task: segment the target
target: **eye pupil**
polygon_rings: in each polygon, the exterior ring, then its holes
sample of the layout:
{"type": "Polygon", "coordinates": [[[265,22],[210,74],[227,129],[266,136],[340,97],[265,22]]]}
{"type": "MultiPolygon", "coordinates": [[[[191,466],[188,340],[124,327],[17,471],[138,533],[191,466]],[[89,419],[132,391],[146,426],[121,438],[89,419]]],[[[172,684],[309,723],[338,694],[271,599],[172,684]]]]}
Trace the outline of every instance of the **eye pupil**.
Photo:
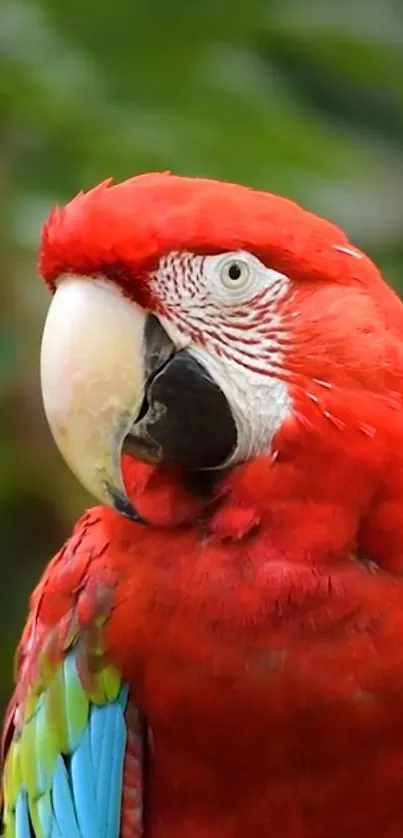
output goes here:
{"type": "Polygon", "coordinates": [[[241,270],[240,266],[236,263],[235,262],[230,265],[230,266],[228,270],[228,275],[231,280],[237,280],[240,278],[241,274],[241,270]]]}

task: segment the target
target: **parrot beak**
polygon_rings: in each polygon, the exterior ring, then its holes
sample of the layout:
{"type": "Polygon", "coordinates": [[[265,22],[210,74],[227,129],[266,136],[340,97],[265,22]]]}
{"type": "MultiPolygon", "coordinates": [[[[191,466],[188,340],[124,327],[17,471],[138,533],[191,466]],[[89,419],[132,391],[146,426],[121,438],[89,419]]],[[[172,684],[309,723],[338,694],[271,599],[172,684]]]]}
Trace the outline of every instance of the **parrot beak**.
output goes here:
{"type": "Polygon", "coordinates": [[[121,460],[124,451],[143,461],[152,463],[169,462],[191,469],[214,468],[223,463],[236,447],[237,435],[234,420],[224,394],[205,369],[186,349],[177,350],[156,317],[144,311],[133,301],[125,297],[117,286],[106,280],[77,276],[66,276],[60,280],[51,302],[43,333],[41,352],[41,384],[45,413],[56,444],[74,474],[91,494],[133,520],[142,521],[128,497],[122,477],[121,460]]]}
{"type": "Polygon", "coordinates": [[[66,277],[61,280],[52,299],[44,328],[41,351],[41,384],[45,413],[56,444],[70,468],[86,489],[102,502],[122,507],[121,512],[132,513],[121,475],[121,456],[123,443],[140,409],[144,393],[144,371],[141,364],[143,339],[146,315],[135,303],[130,302],[111,284],[101,280],[78,277],[66,277]]]}

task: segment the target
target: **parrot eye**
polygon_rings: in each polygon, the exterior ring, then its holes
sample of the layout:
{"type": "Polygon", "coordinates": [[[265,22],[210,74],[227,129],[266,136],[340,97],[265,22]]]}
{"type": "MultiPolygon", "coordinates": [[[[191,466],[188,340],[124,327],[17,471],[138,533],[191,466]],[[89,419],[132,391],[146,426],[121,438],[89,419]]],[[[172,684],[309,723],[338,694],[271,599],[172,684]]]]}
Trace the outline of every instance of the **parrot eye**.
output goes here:
{"type": "Polygon", "coordinates": [[[221,281],[227,288],[237,290],[244,287],[248,282],[250,275],[250,268],[246,261],[232,259],[222,266],[220,274],[221,274],[221,281]]]}

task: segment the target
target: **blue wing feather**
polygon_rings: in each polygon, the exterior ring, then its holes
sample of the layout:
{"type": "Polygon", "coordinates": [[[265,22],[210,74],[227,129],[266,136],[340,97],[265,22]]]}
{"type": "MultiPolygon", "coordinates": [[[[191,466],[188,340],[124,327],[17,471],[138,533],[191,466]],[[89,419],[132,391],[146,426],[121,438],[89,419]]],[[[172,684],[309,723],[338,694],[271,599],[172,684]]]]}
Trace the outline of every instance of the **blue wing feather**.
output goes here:
{"type": "MultiPolygon", "coordinates": [[[[60,755],[57,759],[53,782],[53,786],[51,796],[53,813],[63,838],[82,838],[77,821],[74,803],[74,791],[70,783],[68,773],[63,759],[60,755]]],[[[17,833],[17,838],[21,837],[17,833]]]]}
{"type": "Polygon", "coordinates": [[[90,749],[89,732],[88,725],[82,737],[78,748],[73,754],[71,758],[71,778],[74,801],[81,835],[85,838],[92,838],[93,834],[101,836],[102,832],[100,828],[99,815],[97,811],[95,790],[96,784],[94,773],[95,772],[91,758],[90,749]]]}
{"type": "Polygon", "coordinates": [[[52,708],[47,701],[46,692],[39,697],[35,709],[23,725],[23,734],[13,740],[10,749],[9,777],[11,792],[5,784],[6,797],[4,838],[118,838],[120,826],[125,759],[128,736],[126,714],[128,691],[127,686],[118,683],[112,701],[103,696],[103,703],[85,696],[85,702],[76,702],[76,714],[73,706],[82,684],[77,685],[78,673],[74,653],[70,653],[63,664],[63,687],[66,740],[69,753],[65,753],[63,745],[54,753],[59,728],[53,728],[50,713],[52,708]],[[12,767],[17,764],[22,766],[22,771],[12,767]],[[24,763],[19,757],[23,751],[24,763]]]}
{"type": "Polygon", "coordinates": [[[30,823],[29,819],[28,802],[27,796],[24,792],[20,792],[17,802],[16,809],[16,835],[20,838],[31,838],[30,823]]]}
{"type": "MultiPolygon", "coordinates": [[[[62,838],[117,838],[119,830],[124,762],[127,734],[122,702],[115,701],[100,707],[92,705],[87,727],[76,750],[71,758],[69,772],[62,761],[64,771],[59,766],[55,776],[52,796],[53,808],[62,838]]],[[[16,838],[25,838],[25,836],[17,834],[16,838]]]]}

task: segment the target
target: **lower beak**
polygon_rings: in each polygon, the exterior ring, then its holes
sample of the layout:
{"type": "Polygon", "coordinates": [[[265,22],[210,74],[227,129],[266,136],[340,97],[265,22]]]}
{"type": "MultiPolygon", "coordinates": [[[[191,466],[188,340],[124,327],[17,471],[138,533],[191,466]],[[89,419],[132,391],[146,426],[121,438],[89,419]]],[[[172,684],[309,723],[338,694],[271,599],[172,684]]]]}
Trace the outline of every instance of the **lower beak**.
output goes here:
{"type": "Polygon", "coordinates": [[[51,303],[44,328],[41,352],[41,382],[45,412],[56,443],[72,471],[91,494],[134,520],[141,520],[127,495],[121,472],[121,458],[124,447],[139,460],[157,463],[165,461],[193,469],[218,467],[231,455],[236,445],[236,427],[225,396],[203,367],[185,349],[178,352],[157,319],[126,298],[115,285],[105,280],[68,276],[60,281],[51,303]]]}

